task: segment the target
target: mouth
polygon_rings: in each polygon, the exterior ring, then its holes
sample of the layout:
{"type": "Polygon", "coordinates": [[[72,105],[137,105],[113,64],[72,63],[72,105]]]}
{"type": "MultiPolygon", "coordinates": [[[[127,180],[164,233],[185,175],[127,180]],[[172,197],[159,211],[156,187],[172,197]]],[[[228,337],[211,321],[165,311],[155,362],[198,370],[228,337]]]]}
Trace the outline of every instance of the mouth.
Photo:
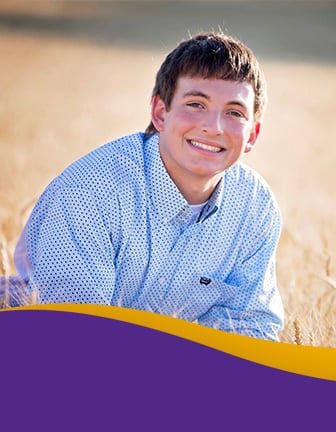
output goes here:
{"type": "Polygon", "coordinates": [[[205,144],[194,140],[187,140],[188,143],[192,146],[200,149],[205,150],[212,153],[218,153],[226,150],[222,148],[212,145],[205,144]]]}

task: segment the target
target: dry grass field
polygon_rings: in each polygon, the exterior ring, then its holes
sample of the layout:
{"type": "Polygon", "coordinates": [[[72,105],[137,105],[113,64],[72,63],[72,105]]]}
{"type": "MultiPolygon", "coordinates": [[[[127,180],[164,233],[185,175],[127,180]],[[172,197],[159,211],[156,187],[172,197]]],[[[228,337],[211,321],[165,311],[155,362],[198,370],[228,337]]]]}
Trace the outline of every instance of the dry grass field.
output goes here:
{"type": "MultiPolygon", "coordinates": [[[[169,29],[170,39],[165,42],[166,30],[157,38],[145,27],[142,34],[147,35],[148,43],[131,34],[130,27],[137,23],[128,16],[126,36],[122,38],[122,19],[127,11],[134,14],[135,3],[127,3],[109,12],[114,34],[100,34],[97,8],[91,3],[76,4],[59,2],[22,2],[4,2],[0,8],[0,155],[1,159],[0,180],[0,275],[14,274],[13,253],[17,239],[35,201],[46,185],[68,164],[99,145],[121,135],[144,129],[149,119],[149,100],[155,73],[165,54],[180,38],[180,33],[174,34],[178,22],[169,29]],[[99,38],[84,36],[94,24],[99,38]],[[72,20],[80,15],[81,21],[74,21],[75,33],[68,30],[72,20]],[[59,22],[68,22],[66,27],[59,26],[59,22]]],[[[312,44],[316,56],[296,57],[290,49],[287,56],[279,49],[279,55],[268,46],[269,52],[260,50],[269,88],[269,104],[260,141],[252,154],[245,156],[245,162],[256,168],[269,182],[277,197],[283,213],[284,227],[278,251],[278,280],[286,311],[286,326],[281,335],[281,341],[299,344],[336,347],[336,203],[335,194],[336,172],[336,129],[334,124],[336,112],[336,72],[335,45],[330,41],[325,52],[312,44]]],[[[335,21],[333,2],[326,2],[330,9],[315,36],[329,40],[330,23],[335,21]]],[[[261,45],[257,38],[253,42],[257,48],[261,45]]],[[[192,26],[183,28],[182,35],[192,26]]]]}

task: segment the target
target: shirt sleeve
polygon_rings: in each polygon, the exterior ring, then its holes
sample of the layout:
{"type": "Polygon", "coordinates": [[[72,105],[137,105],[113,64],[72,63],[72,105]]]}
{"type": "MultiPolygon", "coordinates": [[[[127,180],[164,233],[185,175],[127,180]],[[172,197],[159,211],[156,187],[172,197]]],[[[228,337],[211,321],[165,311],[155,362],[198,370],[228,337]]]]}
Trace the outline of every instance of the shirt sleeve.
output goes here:
{"type": "Polygon", "coordinates": [[[209,311],[199,318],[198,323],[226,331],[254,337],[278,341],[278,333],[283,327],[284,312],[276,281],[275,260],[276,249],[281,229],[281,216],[278,208],[272,207],[262,219],[254,222],[258,228],[253,230],[253,240],[246,238],[243,248],[244,252],[237,261],[229,276],[225,282],[230,285],[235,293],[227,303],[214,305],[209,311]]]}
{"type": "Polygon", "coordinates": [[[27,284],[30,291],[36,292],[39,300],[44,303],[75,303],[110,304],[115,284],[114,252],[109,233],[106,214],[98,204],[92,191],[76,187],[65,187],[54,190],[49,189],[43,194],[36,206],[19,240],[15,253],[15,262],[18,273],[27,284]]]}

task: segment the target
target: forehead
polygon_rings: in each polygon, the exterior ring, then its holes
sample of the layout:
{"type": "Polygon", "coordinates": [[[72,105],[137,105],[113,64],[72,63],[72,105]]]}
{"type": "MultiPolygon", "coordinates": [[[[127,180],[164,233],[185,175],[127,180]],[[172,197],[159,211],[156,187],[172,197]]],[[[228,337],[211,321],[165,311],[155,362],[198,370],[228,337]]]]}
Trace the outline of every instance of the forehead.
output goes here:
{"type": "Polygon", "coordinates": [[[182,76],[184,77],[179,77],[175,91],[174,97],[178,98],[182,98],[195,96],[204,97],[210,101],[226,104],[229,102],[236,101],[253,108],[254,104],[255,94],[252,85],[247,82],[243,82],[219,79],[215,78],[209,78],[182,76]]]}

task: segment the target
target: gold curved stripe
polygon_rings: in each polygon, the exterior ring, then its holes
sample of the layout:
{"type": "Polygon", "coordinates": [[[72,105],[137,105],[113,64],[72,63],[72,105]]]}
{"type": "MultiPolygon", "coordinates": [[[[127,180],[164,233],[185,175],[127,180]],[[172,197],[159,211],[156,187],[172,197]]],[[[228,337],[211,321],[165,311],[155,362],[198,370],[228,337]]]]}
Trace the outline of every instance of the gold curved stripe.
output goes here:
{"type": "Polygon", "coordinates": [[[171,317],[143,311],[110,306],[96,305],[55,304],[51,305],[38,305],[7,309],[3,311],[30,310],[43,310],[71,312],[113,319],[134,324],[168,333],[218,350],[250,361],[281,370],[312,377],[336,381],[336,349],[310,346],[299,346],[292,344],[272,342],[229,333],[206,327],[171,317]]]}

